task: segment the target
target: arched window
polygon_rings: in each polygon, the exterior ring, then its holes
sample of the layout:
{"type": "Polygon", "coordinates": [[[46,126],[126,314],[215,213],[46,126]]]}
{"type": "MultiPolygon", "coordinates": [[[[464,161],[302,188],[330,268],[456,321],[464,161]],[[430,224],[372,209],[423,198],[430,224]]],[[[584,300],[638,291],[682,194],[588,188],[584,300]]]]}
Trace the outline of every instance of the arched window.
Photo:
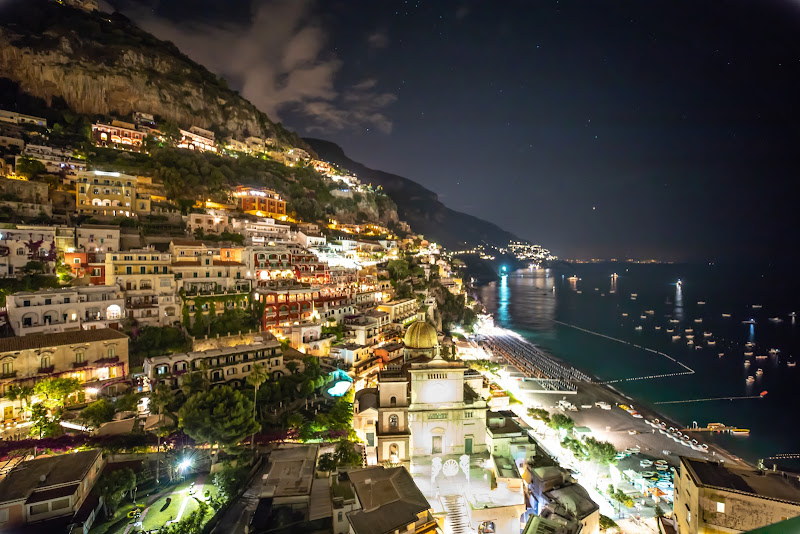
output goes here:
{"type": "Polygon", "coordinates": [[[390,399],[390,405],[392,406],[396,406],[397,402],[397,400],[395,396],[392,396],[390,399]]]}
{"type": "Polygon", "coordinates": [[[389,423],[390,429],[395,430],[398,428],[399,420],[397,415],[391,415],[389,418],[389,423]]]}

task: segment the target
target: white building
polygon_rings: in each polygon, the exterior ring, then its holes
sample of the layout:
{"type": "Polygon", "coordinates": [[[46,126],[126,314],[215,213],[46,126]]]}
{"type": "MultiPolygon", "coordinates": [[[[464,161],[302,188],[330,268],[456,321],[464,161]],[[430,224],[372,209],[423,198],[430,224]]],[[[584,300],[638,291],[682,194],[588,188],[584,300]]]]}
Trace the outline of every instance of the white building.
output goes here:
{"type": "Polygon", "coordinates": [[[0,110],[0,121],[5,122],[22,125],[22,124],[47,127],[47,123],[46,119],[39,117],[27,115],[12,111],[4,110],[0,110]]]}
{"type": "Polygon", "coordinates": [[[218,210],[209,210],[206,214],[192,213],[183,217],[188,229],[192,235],[197,229],[202,230],[204,234],[213,234],[218,235],[224,232],[233,233],[235,230],[231,218],[223,212],[218,210]]]}
{"type": "Polygon", "coordinates": [[[245,244],[255,246],[264,246],[269,244],[286,243],[291,243],[293,239],[289,225],[280,224],[275,222],[275,219],[269,218],[262,218],[255,221],[244,219],[233,220],[233,229],[245,237],[245,244]]]}
{"type": "Polygon", "coordinates": [[[53,333],[84,329],[88,330],[100,328],[119,328],[124,315],[124,295],[117,285],[110,286],[86,286],[15,293],[7,297],[7,306],[10,325],[17,336],[45,333],[53,333]]]}
{"type": "Polygon", "coordinates": [[[172,354],[146,358],[144,362],[143,371],[149,380],[152,388],[161,383],[165,384],[172,388],[179,388],[182,382],[182,376],[192,372],[203,372],[210,384],[233,382],[243,386],[245,379],[252,373],[254,364],[260,365],[274,378],[286,373],[281,346],[277,340],[262,340],[250,344],[216,348],[207,350],[172,354]]]}
{"type": "Polygon", "coordinates": [[[56,240],[56,227],[27,225],[17,225],[16,229],[0,229],[0,276],[8,277],[16,275],[30,262],[43,262],[46,272],[53,272],[58,255],[56,240]]]}
{"type": "Polygon", "coordinates": [[[181,138],[177,146],[180,148],[185,148],[195,150],[216,152],[217,148],[215,142],[215,134],[209,130],[204,129],[193,125],[188,131],[180,129],[181,138]]]}
{"type": "Polygon", "coordinates": [[[180,320],[180,307],[177,303],[174,275],[171,270],[171,254],[163,253],[150,249],[137,249],[121,252],[107,253],[105,271],[106,285],[117,284],[125,291],[126,316],[130,317],[145,325],[164,326],[170,325],[180,320]]]}
{"type": "Polygon", "coordinates": [[[76,250],[90,252],[112,252],[120,250],[120,229],[118,226],[102,225],[86,225],[81,227],[76,228],[76,250]]]}
{"type": "Polygon", "coordinates": [[[305,248],[315,248],[324,247],[326,244],[326,237],[320,234],[314,234],[310,232],[298,231],[295,234],[295,238],[296,242],[305,248]]]}
{"type": "Polygon", "coordinates": [[[15,161],[15,166],[18,164],[21,157],[26,156],[39,161],[45,166],[47,172],[55,174],[63,171],[67,174],[74,174],[79,171],[86,171],[86,164],[85,160],[80,160],[73,157],[73,152],[46,146],[27,144],[21,155],[16,156],[15,161]]]}

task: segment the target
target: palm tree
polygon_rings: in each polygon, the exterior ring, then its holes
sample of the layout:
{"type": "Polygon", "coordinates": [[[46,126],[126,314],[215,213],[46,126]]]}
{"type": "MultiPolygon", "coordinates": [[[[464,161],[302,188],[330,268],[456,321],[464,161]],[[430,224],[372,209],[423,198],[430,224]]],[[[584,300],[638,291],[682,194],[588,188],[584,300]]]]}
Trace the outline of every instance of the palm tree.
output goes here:
{"type": "MultiPolygon", "coordinates": [[[[246,379],[247,383],[254,387],[253,413],[254,419],[256,414],[256,399],[259,388],[269,377],[267,370],[261,364],[254,364],[250,375],[246,379]]],[[[251,448],[254,448],[254,433],[251,437],[251,448]]]]}
{"type": "Polygon", "coordinates": [[[160,443],[162,434],[160,426],[161,427],[163,412],[166,406],[170,404],[174,401],[175,395],[173,391],[164,384],[159,384],[150,396],[150,401],[158,408],[159,417],[158,426],[156,430],[158,439],[156,461],[156,477],[155,475],[156,485],[159,481],[159,468],[160,466],[158,456],[160,452],[160,443]]]}

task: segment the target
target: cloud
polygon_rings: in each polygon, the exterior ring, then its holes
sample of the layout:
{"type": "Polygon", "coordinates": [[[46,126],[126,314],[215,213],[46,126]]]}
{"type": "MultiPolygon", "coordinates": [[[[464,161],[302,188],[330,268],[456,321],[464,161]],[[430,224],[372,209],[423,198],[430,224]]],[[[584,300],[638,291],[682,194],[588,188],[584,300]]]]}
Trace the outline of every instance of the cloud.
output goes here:
{"type": "MultiPolygon", "coordinates": [[[[312,14],[312,3],[307,1],[277,0],[259,4],[246,24],[214,24],[182,21],[177,24],[154,15],[152,10],[135,9],[125,13],[144,28],[160,38],[172,41],[189,57],[227,79],[232,87],[238,87],[241,94],[276,121],[287,113],[297,114],[310,122],[309,130],[328,131],[351,129],[374,128],[387,133],[391,131],[392,123],[384,109],[397,99],[394,94],[378,91],[376,80],[363,80],[350,87],[338,87],[336,81],[343,62],[328,49],[328,34],[312,14]]],[[[376,47],[383,41],[376,37],[376,47]]]]}
{"type": "Polygon", "coordinates": [[[388,33],[383,30],[379,30],[367,36],[367,41],[369,45],[373,48],[384,48],[389,45],[389,40],[388,33]]]}

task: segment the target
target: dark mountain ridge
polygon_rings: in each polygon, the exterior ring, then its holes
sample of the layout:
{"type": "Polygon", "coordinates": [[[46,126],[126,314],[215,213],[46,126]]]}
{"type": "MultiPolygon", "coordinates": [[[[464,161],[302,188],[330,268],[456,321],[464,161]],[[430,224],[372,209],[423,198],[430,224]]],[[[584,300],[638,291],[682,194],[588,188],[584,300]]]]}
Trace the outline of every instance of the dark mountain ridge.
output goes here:
{"type": "Polygon", "coordinates": [[[349,158],[341,147],[332,142],[313,138],[304,139],[321,158],[348,170],[356,174],[362,183],[371,183],[375,186],[380,185],[397,206],[400,218],[408,222],[415,231],[451,250],[457,250],[471,247],[484,242],[498,246],[505,246],[509,241],[518,239],[515,235],[492,223],[471,215],[456,211],[445,206],[434,192],[411,180],[397,175],[369,168],[364,165],[349,158]]]}

